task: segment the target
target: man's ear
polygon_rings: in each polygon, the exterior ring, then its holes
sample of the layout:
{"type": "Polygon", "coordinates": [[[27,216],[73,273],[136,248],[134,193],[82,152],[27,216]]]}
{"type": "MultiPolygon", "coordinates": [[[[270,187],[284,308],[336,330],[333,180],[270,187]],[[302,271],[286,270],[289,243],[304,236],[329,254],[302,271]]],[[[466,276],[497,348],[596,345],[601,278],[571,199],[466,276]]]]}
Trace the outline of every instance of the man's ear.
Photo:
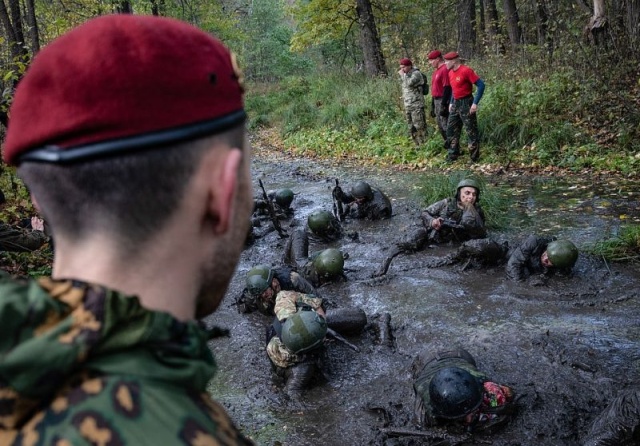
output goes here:
{"type": "Polygon", "coordinates": [[[230,226],[238,183],[238,176],[242,159],[242,152],[238,149],[232,149],[219,156],[220,166],[210,177],[209,202],[208,211],[212,221],[213,229],[215,234],[222,234],[226,232],[230,226]]]}

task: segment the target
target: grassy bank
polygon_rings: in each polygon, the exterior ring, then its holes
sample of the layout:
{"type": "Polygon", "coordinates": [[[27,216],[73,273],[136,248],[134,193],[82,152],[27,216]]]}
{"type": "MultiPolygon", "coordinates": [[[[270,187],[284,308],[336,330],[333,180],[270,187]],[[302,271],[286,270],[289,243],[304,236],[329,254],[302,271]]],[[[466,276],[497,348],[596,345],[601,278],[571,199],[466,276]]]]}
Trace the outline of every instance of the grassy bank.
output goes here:
{"type": "MultiPolygon", "coordinates": [[[[487,86],[478,114],[482,143],[481,164],[533,169],[558,168],[570,171],[612,172],[634,176],[640,167],[640,85],[632,72],[617,79],[624,85],[617,88],[611,83],[611,92],[604,92],[601,87],[603,79],[578,73],[568,68],[563,71],[505,68],[496,60],[472,67],[481,75],[487,86]]],[[[430,138],[424,146],[416,149],[409,139],[405,123],[399,81],[396,77],[370,79],[363,76],[315,73],[304,77],[291,77],[278,84],[251,85],[246,99],[253,129],[264,126],[277,128],[286,148],[296,155],[339,159],[348,158],[371,164],[405,166],[411,168],[438,168],[444,166],[443,140],[436,131],[433,119],[429,117],[430,138]]],[[[457,163],[465,166],[468,158],[463,156],[457,163]]]]}

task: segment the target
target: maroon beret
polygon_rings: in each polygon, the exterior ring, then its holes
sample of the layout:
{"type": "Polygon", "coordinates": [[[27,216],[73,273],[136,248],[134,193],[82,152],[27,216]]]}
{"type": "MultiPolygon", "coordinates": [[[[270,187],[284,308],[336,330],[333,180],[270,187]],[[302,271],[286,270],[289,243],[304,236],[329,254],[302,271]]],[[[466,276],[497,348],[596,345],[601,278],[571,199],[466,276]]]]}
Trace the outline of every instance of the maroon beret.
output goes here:
{"type": "Polygon", "coordinates": [[[17,88],[12,105],[3,157],[9,165],[25,161],[65,162],[129,152],[197,138],[225,130],[244,121],[242,77],[232,54],[219,40],[193,26],[174,19],[136,15],[111,15],[93,19],[67,33],[48,45],[36,56],[17,88]]]}
{"type": "Polygon", "coordinates": [[[457,52],[450,52],[444,55],[444,59],[448,60],[452,60],[458,58],[459,56],[457,52]]]}
{"type": "Polygon", "coordinates": [[[404,58],[400,60],[400,65],[407,66],[411,66],[413,65],[411,60],[407,58],[404,58]]]}
{"type": "Polygon", "coordinates": [[[437,50],[432,50],[428,55],[428,59],[431,60],[441,57],[442,54],[441,51],[437,50]]]}

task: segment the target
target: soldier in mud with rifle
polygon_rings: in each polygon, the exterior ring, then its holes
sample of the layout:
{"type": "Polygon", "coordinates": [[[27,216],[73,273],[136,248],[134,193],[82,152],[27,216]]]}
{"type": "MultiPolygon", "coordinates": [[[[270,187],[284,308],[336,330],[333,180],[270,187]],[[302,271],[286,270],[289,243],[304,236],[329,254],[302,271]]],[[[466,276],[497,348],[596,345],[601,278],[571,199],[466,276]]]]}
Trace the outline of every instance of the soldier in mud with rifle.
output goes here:
{"type": "Polygon", "coordinates": [[[323,299],[315,296],[291,291],[282,291],[277,294],[274,310],[275,317],[267,332],[267,354],[277,374],[286,381],[285,391],[290,398],[297,400],[301,398],[304,391],[311,383],[316,373],[321,372],[325,347],[331,338],[359,353],[359,348],[346,339],[335,330],[339,330],[347,334],[359,334],[366,324],[366,314],[360,309],[348,308],[325,311],[323,299]]]}
{"type": "Polygon", "coordinates": [[[483,211],[479,203],[481,189],[479,184],[476,180],[467,178],[462,180],[457,184],[455,196],[441,200],[429,206],[421,213],[422,226],[414,229],[395,246],[391,253],[383,262],[382,266],[374,273],[374,277],[386,274],[393,258],[400,254],[420,251],[430,244],[435,244],[451,242],[462,242],[473,239],[478,239],[486,237],[485,219],[483,211]]]}
{"type": "Polygon", "coordinates": [[[292,217],[293,213],[291,206],[294,198],[294,192],[286,188],[268,193],[267,192],[261,179],[258,180],[262,194],[262,198],[254,199],[254,208],[251,220],[251,224],[245,245],[251,244],[256,239],[265,235],[272,230],[270,229],[259,235],[255,234],[253,228],[262,227],[262,221],[266,218],[272,222],[273,230],[277,231],[281,238],[286,238],[288,233],[283,229],[280,221],[292,217]]]}
{"type": "Polygon", "coordinates": [[[356,219],[378,220],[392,217],[392,206],[390,200],[380,189],[373,187],[364,181],[359,181],[355,183],[348,194],[343,191],[336,180],[336,185],[331,193],[334,200],[334,210],[339,221],[343,220],[345,216],[356,219]]]}

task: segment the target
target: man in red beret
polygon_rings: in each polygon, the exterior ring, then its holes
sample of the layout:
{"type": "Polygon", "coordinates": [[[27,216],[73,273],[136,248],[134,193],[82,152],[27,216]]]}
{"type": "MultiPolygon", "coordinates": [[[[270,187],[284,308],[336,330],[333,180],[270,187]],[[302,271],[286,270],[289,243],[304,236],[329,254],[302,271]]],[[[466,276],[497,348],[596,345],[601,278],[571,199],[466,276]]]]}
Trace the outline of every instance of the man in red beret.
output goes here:
{"type": "Polygon", "coordinates": [[[484,91],[485,85],[481,78],[469,67],[463,64],[457,52],[451,52],[444,55],[452,92],[452,96],[449,106],[449,117],[447,123],[447,139],[448,151],[447,162],[453,162],[460,156],[460,138],[463,124],[466,130],[469,142],[470,157],[472,162],[477,162],[480,156],[479,136],[477,120],[477,108],[484,91]],[[477,87],[475,96],[472,95],[474,83],[477,87]]]}
{"type": "Polygon", "coordinates": [[[448,150],[446,132],[449,113],[448,106],[451,96],[451,89],[448,76],[448,71],[443,57],[439,50],[433,50],[428,55],[428,61],[434,70],[432,74],[431,83],[432,107],[432,115],[435,119],[439,130],[445,142],[445,149],[448,150]]]}
{"type": "Polygon", "coordinates": [[[412,61],[407,58],[400,59],[400,68],[398,72],[400,76],[402,85],[402,94],[406,117],[410,134],[417,147],[426,142],[427,134],[424,93],[423,87],[426,81],[425,78],[419,70],[413,66],[412,61]]]}
{"type": "Polygon", "coordinates": [[[3,155],[6,162],[17,166],[40,211],[51,225],[56,246],[52,277],[24,283],[0,277],[0,340],[0,407],[0,436],[2,444],[193,444],[252,445],[237,429],[221,406],[210,398],[205,388],[217,368],[207,343],[221,329],[207,330],[195,320],[215,311],[223,297],[240,254],[251,214],[250,149],[246,136],[241,75],[230,52],[217,38],[177,20],[148,16],[122,15],[95,18],[50,43],[36,57],[16,90],[3,155]]]}

